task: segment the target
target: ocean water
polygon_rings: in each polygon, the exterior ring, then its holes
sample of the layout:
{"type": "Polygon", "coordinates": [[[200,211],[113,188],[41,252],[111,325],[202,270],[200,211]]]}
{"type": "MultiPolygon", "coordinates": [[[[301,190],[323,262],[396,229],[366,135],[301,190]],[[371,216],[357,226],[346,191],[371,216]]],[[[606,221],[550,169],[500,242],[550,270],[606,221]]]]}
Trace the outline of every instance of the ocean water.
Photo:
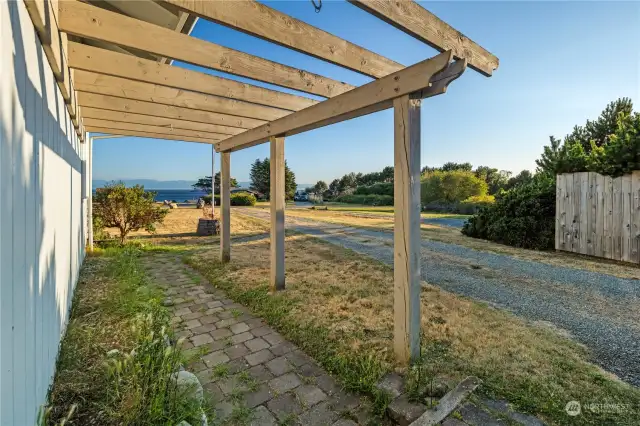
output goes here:
{"type": "MultiPolygon", "coordinates": [[[[179,203],[182,203],[186,201],[196,201],[200,197],[208,194],[202,191],[193,190],[185,189],[160,189],[156,190],[152,189],[147,189],[150,191],[156,192],[155,201],[161,202],[165,200],[172,201],[174,200],[179,203]]],[[[94,191],[95,194],[95,188],[94,191]]]]}
{"type": "Polygon", "coordinates": [[[151,191],[157,192],[155,199],[157,201],[162,201],[167,200],[171,201],[175,200],[177,202],[181,203],[187,201],[195,201],[199,198],[207,194],[206,192],[194,190],[187,190],[175,189],[177,190],[163,189],[158,190],[148,189],[151,191]]]}

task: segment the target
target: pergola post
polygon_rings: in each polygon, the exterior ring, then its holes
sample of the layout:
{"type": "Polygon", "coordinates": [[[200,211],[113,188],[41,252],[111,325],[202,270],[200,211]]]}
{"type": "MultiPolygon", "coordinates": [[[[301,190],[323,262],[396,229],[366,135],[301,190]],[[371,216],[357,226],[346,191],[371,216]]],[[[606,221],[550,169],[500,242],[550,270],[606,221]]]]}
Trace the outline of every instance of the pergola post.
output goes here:
{"type": "Polygon", "coordinates": [[[221,152],[221,173],[220,196],[221,203],[220,210],[220,258],[223,263],[230,261],[230,152],[221,152]]]}
{"type": "Polygon", "coordinates": [[[87,204],[88,238],[88,243],[89,251],[93,253],[94,247],[93,220],[93,189],[92,185],[93,155],[92,153],[93,149],[93,142],[94,136],[89,136],[87,142],[87,164],[85,168],[87,174],[86,178],[87,182],[86,184],[87,188],[87,204]]]}
{"type": "Polygon", "coordinates": [[[215,219],[215,148],[212,144],[212,218],[215,219]]]}
{"type": "Polygon", "coordinates": [[[397,361],[402,364],[407,364],[420,356],[420,246],[420,114],[420,99],[411,99],[411,95],[405,95],[393,100],[394,112],[394,246],[394,349],[397,361]]]}
{"type": "Polygon", "coordinates": [[[285,289],[285,253],[284,248],[285,240],[284,217],[285,201],[285,170],[284,147],[284,137],[278,137],[272,136],[270,139],[270,209],[271,213],[270,250],[271,261],[270,274],[270,290],[274,292],[285,289]]]}

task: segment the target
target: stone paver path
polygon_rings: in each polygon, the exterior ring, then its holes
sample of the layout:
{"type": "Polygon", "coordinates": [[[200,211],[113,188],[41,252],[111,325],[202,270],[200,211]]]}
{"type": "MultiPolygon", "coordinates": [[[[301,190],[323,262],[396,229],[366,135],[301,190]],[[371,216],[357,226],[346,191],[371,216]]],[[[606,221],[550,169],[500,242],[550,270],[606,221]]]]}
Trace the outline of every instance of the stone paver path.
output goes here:
{"type": "Polygon", "coordinates": [[[350,426],[369,423],[371,417],[366,407],[357,396],[347,393],[312,359],[261,320],[249,313],[248,309],[228,299],[225,293],[211,286],[202,275],[182,263],[178,256],[167,254],[153,254],[144,258],[145,267],[156,283],[164,288],[167,296],[166,304],[170,305],[174,316],[172,321],[177,331],[176,336],[186,338],[183,348],[197,353],[196,359],[186,368],[197,375],[215,409],[213,424],[280,425],[290,424],[350,426]]]}

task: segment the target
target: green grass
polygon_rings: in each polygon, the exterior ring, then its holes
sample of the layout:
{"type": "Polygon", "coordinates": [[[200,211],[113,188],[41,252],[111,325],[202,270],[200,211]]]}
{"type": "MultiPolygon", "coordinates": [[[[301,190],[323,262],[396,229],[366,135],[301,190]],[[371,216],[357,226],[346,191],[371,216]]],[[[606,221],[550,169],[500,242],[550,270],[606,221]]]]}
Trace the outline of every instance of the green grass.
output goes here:
{"type": "Polygon", "coordinates": [[[332,338],[330,330],[311,322],[304,324],[296,320],[292,312],[296,307],[296,302],[284,296],[270,294],[267,285],[245,290],[222,278],[225,266],[217,262],[204,264],[197,261],[195,257],[189,257],[187,263],[203,272],[212,284],[225,291],[230,298],[250,308],[256,315],[261,317],[287,337],[291,341],[296,344],[306,353],[314,357],[326,370],[339,378],[346,390],[361,393],[370,397],[375,415],[382,415],[390,400],[389,396],[380,391],[376,386],[382,375],[388,372],[378,358],[372,355],[354,354],[338,340],[332,338]]]}
{"type": "Polygon", "coordinates": [[[121,248],[108,248],[86,259],[75,294],[69,323],[61,347],[53,386],[50,392],[45,424],[53,425],[62,421],[72,407],[77,406],[71,420],[71,424],[136,425],[176,424],[183,420],[195,424],[202,412],[199,404],[177,390],[171,376],[186,359],[178,346],[165,346],[165,337],[169,331],[170,313],[160,305],[162,292],[150,283],[140,260],[142,253],[135,245],[121,248]]]}

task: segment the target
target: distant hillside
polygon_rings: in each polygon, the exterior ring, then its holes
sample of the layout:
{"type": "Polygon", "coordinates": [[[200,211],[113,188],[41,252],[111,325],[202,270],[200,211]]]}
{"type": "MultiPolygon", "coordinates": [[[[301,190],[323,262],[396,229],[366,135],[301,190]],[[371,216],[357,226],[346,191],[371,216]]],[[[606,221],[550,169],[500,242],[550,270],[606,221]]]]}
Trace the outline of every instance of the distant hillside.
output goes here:
{"type": "MultiPolygon", "coordinates": [[[[192,185],[196,181],[180,180],[161,181],[150,179],[122,179],[126,186],[143,185],[147,189],[192,189],[192,185]]],[[[96,188],[103,187],[107,183],[112,181],[108,180],[105,180],[93,179],[93,187],[96,188]]]]}
{"type": "MultiPolygon", "coordinates": [[[[150,179],[122,179],[126,186],[143,185],[147,189],[192,189],[192,185],[197,181],[183,180],[162,181],[150,179]]],[[[98,188],[102,187],[107,183],[112,181],[109,180],[93,179],[93,188],[98,188]]],[[[239,182],[239,187],[245,188],[249,188],[251,182],[245,181],[247,182],[239,182]]],[[[312,184],[298,184],[296,189],[304,189],[314,185],[312,184]]]]}

